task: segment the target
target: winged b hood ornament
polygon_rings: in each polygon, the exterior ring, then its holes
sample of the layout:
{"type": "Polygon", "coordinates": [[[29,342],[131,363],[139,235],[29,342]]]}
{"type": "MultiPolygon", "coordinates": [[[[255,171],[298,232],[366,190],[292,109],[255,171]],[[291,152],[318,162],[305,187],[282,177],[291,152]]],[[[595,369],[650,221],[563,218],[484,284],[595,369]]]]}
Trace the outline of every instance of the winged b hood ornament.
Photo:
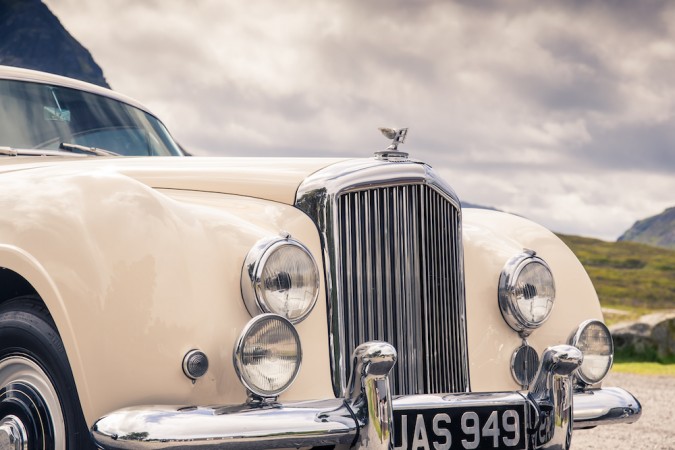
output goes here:
{"type": "Polygon", "coordinates": [[[391,144],[386,149],[382,151],[375,152],[376,158],[385,160],[396,161],[400,161],[407,160],[409,154],[398,150],[398,145],[403,144],[407,135],[408,128],[402,128],[398,129],[392,128],[379,128],[380,132],[387,138],[392,140],[391,144]]]}

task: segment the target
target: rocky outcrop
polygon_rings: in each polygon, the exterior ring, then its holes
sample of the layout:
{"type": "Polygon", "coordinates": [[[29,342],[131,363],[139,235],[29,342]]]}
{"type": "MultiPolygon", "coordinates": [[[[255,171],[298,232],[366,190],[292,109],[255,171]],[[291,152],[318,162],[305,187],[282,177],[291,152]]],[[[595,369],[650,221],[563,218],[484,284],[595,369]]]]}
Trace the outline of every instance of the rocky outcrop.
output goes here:
{"type": "Polygon", "coordinates": [[[93,59],[89,51],[78,42],[62,25],[58,19],[41,0],[0,0],[0,64],[38,70],[78,79],[109,88],[101,69],[93,59]]]}
{"type": "Polygon", "coordinates": [[[630,356],[643,357],[647,360],[664,360],[675,357],[675,311],[663,313],[656,313],[643,316],[636,322],[628,323],[619,323],[609,328],[613,336],[616,352],[630,356]]]}

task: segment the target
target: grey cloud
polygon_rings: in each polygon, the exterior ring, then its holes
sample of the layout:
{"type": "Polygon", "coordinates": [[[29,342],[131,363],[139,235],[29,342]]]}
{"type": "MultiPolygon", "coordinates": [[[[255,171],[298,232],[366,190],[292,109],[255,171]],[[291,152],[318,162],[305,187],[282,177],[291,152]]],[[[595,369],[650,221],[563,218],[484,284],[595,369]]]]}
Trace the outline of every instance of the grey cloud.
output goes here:
{"type": "Polygon", "coordinates": [[[567,64],[594,72],[599,72],[605,74],[610,72],[602,57],[598,54],[599,50],[596,46],[596,42],[589,42],[581,37],[576,35],[572,31],[565,29],[558,29],[544,31],[538,43],[551,54],[551,57],[561,63],[567,64]]]}
{"type": "Polygon", "coordinates": [[[386,125],[411,127],[406,149],[448,175],[464,199],[489,204],[535,218],[561,231],[587,225],[588,233],[605,236],[620,232],[608,218],[626,217],[629,226],[642,213],[672,205],[658,192],[675,190],[675,179],[663,176],[674,168],[675,87],[672,82],[675,60],[675,4],[663,1],[471,1],[459,2],[394,0],[289,2],[200,0],[193,2],[139,2],[132,0],[81,3],[77,0],[45,0],[69,30],[95,55],[113,86],[151,106],[185,146],[199,154],[301,156],[366,156],[387,145],[375,128],[386,125]],[[635,183],[633,200],[615,195],[621,184],[614,175],[629,168],[660,176],[658,189],[635,183]],[[547,188],[534,193],[523,179],[534,176],[547,188]],[[602,208],[592,208],[593,202],[607,202],[602,208]],[[569,209],[568,217],[560,216],[560,209],[569,209]],[[646,206],[636,206],[639,197],[646,206]]]}
{"type": "Polygon", "coordinates": [[[551,78],[526,74],[519,74],[512,76],[510,86],[515,91],[519,92],[522,96],[524,101],[530,101],[535,102],[537,107],[542,110],[555,111],[559,113],[570,113],[609,112],[621,110],[622,106],[622,96],[618,85],[615,80],[603,77],[600,73],[578,73],[572,77],[551,78]]]}
{"type": "Polygon", "coordinates": [[[671,31],[666,19],[668,11],[672,11],[673,4],[667,0],[615,0],[611,1],[603,0],[578,0],[571,2],[560,1],[559,5],[566,3],[576,6],[571,11],[574,15],[579,16],[586,14],[592,14],[599,18],[605,18],[613,22],[617,29],[626,34],[634,33],[660,35],[671,31]]]}
{"type": "Polygon", "coordinates": [[[666,122],[651,124],[632,124],[610,129],[597,128],[591,130],[594,137],[592,142],[581,149],[587,159],[597,167],[602,167],[606,169],[630,169],[654,172],[669,173],[675,177],[675,123],[672,119],[666,122]]]}

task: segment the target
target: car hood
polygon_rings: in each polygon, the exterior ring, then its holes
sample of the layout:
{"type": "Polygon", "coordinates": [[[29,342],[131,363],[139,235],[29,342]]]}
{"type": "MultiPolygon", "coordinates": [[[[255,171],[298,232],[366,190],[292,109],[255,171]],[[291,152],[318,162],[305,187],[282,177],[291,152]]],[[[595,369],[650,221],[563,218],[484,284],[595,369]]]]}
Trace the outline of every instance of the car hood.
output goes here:
{"type": "Polygon", "coordinates": [[[79,158],[9,157],[0,159],[0,177],[3,173],[21,171],[43,171],[44,176],[62,174],[82,173],[104,171],[108,173],[115,172],[135,179],[153,188],[199,191],[241,195],[276,201],[292,205],[299,185],[306,177],[323,168],[339,162],[344,159],[311,158],[244,158],[200,157],[100,158],[79,158]]]}

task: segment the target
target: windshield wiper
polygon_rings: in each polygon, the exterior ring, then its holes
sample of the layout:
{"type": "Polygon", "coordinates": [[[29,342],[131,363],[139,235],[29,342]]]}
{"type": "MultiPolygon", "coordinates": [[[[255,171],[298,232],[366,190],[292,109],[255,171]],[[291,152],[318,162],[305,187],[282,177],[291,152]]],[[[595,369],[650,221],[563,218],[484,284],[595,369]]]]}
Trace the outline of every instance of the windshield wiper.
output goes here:
{"type": "Polygon", "coordinates": [[[99,148],[86,146],[75,144],[63,142],[59,145],[59,149],[64,150],[75,153],[79,151],[100,156],[121,156],[120,154],[107,150],[99,148]]]}
{"type": "Polygon", "coordinates": [[[21,148],[17,149],[6,146],[0,146],[0,156],[7,156],[11,157],[24,156],[70,156],[74,157],[85,158],[92,154],[100,154],[106,156],[118,155],[112,152],[104,153],[108,151],[98,149],[94,149],[102,153],[93,153],[86,146],[81,154],[72,150],[59,149],[55,150],[47,149],[23,149],[21,148]]]}
{"type": "Polygon", "coordinates": [[[88,153],[74,153],[70,151],[60,150],[56,150],[44,149],[40,150],[30,149],[17,149],[5,146],[0,146],[0,156],[7,156],[11,157],[24,156],[38,156],[42,157],[47,156],[65,156],[80,157],[84,158],[88,157],[88,153]]]}

